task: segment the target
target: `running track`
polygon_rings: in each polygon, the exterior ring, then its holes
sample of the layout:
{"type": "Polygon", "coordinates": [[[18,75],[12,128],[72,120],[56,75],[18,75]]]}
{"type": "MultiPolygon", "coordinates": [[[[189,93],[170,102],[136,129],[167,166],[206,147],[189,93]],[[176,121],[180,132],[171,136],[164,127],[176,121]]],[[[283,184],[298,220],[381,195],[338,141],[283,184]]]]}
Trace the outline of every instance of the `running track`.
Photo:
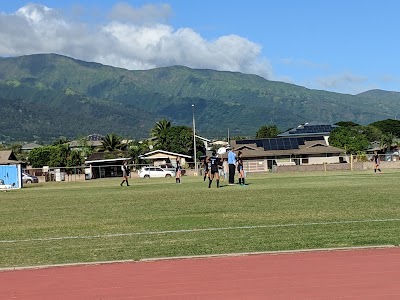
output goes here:
{"type": "Polygon", "coordinates": [[[0,299],[213,299],[400,299],[400,247],[395,247],[384,248],[302,252],[230,256],[188,259],[182,259],[69,266],[3,271],[0,272],[0,299]]]}

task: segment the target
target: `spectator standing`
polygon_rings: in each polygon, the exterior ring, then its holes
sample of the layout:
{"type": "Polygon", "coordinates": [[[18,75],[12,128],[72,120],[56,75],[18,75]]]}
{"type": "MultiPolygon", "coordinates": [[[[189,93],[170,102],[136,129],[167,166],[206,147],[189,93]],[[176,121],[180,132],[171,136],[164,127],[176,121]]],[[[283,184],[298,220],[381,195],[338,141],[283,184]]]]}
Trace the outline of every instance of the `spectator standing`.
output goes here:
{"type": "Polygon", "coordinates": [[[130,169],[128,165],[128,161],[126,159],[123,163],[123,165],[121,167],[123,175],[123,179],[124,178],[120,185],[121,186],[123,186],[123,183],[126,182],[126,185],[129,186],[128,179],[128,178],[130,174],[130,169]]]}
{"type": "Polygon", "coordinates": [[[376,152],[375,150],[374,155],[372,159],[374,163],[374,173],[376,173],[377,169],[382,175],[382,172],[379,166],[380,166],[380,160],[377,150],[376,152]]]}
{"type": "Polygon", "coordinates": [[[176,160],[176,183],[181,183],[181,175],[182,165],[181,167],[179,156],[176,160]]]}
{"type": "Polygon", "coordinates": [[[236,164],[236,155],[234,152],[234,148],[229,148],[228,151],[228,156],[229,180],[229,185],[234,185],[234,180],[236,164]]]}
{"type": "Polygon", "coordinates": [[[223,159],[223,165],[222,163],[224,175],[224,180],[226,180],[229,172],[229,166],[228,162],[226,158],[223,159]]]}
{"type": "Polygon", "coordinates": [[[237,168],[239,175],[239,184],[241,185],[245,185],[245,180],[243,164],[242,152],[240,150],[238,153],[237,163],[238,162],[237,168]]]}

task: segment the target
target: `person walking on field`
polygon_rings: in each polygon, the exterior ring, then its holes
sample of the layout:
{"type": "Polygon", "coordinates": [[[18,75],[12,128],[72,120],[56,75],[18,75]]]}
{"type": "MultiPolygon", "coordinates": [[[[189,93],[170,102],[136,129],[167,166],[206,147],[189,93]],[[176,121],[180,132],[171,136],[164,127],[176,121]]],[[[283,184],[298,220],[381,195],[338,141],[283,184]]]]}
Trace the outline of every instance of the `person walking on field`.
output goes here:
{"type": "Polygon", "coordinates": [[[380,159],[378,154],[376,150],[372,159],[372,160],[374,163],[374,173],[376,173],[377,169],[382,175],[382,172],[380,168],[379,169],[380,163],[380,159]]]}
{"type": "Polygon", "coordinates": [[[222,163],[224,175],[224,179],[225,181],[228,177],[229,171],[229,166],[228,162],[226,158],[223,159],[223,165],[222,163]]]}
{"type": "Polygon", "coordinates": [[[228,155],[229,174],[229,185],[234,185],[234,179],[236,164],[236,155],[234,152],[234,148],[229,148],[228,155]]]}
{"type": "Polygon", "coordinates": [[[219,183],[220,179],[219,174],[220,158],[217,156],[215,151],[214,151],[209,159],[210,165],[210,170],[211,172],[209,176],[209,183],[208,188],[211,188],[212,182],[215,176],[216,179],[217,187],[218,189],[219,187],[219,183]]]}
{"type": "Polygon", "coordinates": [[[208,158],[206,155],[202,161],[204,173],[204,176],[203,181],[205,181],[208,176],[209,178],[209,167],[208,158]]]}
{"type": "Polygon", "coordinates": [[[245,180],[243,164],[242,152],[240,151],[239,150],[237,160],[238,164],[237,168],[239,175],[239,184],[241,185],[245,185],[245,180]]]}
{"type": "Polygon", "coordinates": [[[123,183],[126,182],[126,185],[129,186],[128,179],[128,178],[130,174],[130,169],[128,165],[128,161],[126,159],[123,163],[123,165],[121,167],[123,175],[123,179],[124,178],[120,185],[121,186],[123,186],[123,183]]]}
{"type": "Polygon", "coordinates": [[[182,168],[181,166],[179,156],[176,160],[176,183],[181,183],[181,172],[182,168]]]}

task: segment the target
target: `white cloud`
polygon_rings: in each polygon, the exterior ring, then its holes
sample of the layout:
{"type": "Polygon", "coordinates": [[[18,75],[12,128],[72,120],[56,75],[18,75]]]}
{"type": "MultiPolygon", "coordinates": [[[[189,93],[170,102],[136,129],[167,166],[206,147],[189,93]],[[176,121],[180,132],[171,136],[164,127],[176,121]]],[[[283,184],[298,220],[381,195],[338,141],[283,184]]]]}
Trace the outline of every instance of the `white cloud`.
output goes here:
{"type": "Polygon", "coordinates": [[[315,79],[313,83],[308,84],[308,86],[312,86],[314,88],[332,91],[337,92],[344,92],[352,94],[356,94],[372,89],[376,88],[376,86],[370,83],[367,77],[355,75],[350,73],[344,73],[340,74],[327,77],[322,77],[315,79]]]}
{"type": "Polygon", "coordinates": [[[224,71],[236,71],[246,73],[257,74],[266,78],[272,78],[272,69],[270,63],[261,56],[261,46],[242,37],[235,35],[222,36],[212,41],[207,40],[190,28],[174,28],[164,23],[172,13],[169,5],[148,5],[141,8],[135,8],[125,4],[117,4],[112,10],[110,14],[111,21],[98,25],[69,20],[58,11],[38,4],[30,4],[9,15],[0,14],[0,56],[14,56],[38,53],[57,53],[88,61],[92,61],[114,66],[130,69],[147,69],[164,66],[177,65],[182,65],[194,68],[206,68],[224,71]]]}
{"type": "Polygon", "coordinates": [[[385,83],[400,83],[400,78],[392,75],[385,75],[381,77],[380,80],[385,83]]]}
{"type": "Polygon", "coordinates": [[[281,58],[279,62],[282,64],[291,66],[296,67],[305,68],[316,69],[320,69],[325,70],[329,69],[329,65],[326,64],[316,63],[312,61],[305,59],[285,58],[281,58]]]}
{"type": "Polygon", "coordinates": [[[111,12],[109,15],[110,19],[117,21],[128,22],[138,24],[154,23],[155,22],[166,23],[169,19],[172,13],[171,7],[167,4],[154,5],[150,4],[144,6],[140,8],[135,8],[126,3],[118,3],[113,7],[111,12]]]}

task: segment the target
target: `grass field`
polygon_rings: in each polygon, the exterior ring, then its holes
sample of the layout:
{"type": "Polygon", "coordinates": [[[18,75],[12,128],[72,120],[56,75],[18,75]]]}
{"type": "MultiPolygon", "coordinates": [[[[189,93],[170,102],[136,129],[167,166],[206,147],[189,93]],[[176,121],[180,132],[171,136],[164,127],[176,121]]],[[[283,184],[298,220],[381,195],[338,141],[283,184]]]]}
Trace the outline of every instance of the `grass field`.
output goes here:
{"type": "Polygon", "coordinates": [[[371,172],[340,172],[249,175],[247,179],[248,186],[227,186],[223,180],[221,189],[216,189],[215,182],[210,190],[200,177],[183,177],[182,184],[175,184],[175,179],[132,179],[130,187],[119,187],[120,178],[68,183],[64,182],[42,183],[10,192],[0,192],[0,268],[69,263],[195,255],[337,247],[377,245],[399,245],[400,241],[400,172],[390,170],[382,175],[371,172]]]}

